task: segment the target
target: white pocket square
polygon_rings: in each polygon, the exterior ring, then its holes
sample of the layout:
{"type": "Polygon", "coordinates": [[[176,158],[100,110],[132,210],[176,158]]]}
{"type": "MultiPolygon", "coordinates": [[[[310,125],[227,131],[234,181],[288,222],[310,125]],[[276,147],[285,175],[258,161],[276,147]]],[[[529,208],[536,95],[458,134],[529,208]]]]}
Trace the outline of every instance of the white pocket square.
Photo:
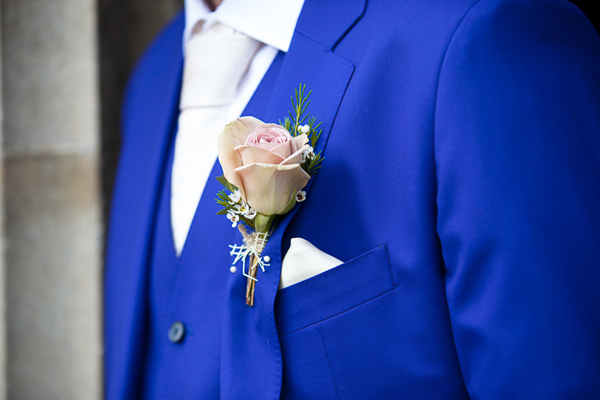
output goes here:
{"type": "Polygon", "coordinates": [[[306,240],[301,238],[292,238],[290,247],[283,260],[279,290],[312,277],[335,267],[343,263],[342,261],[320,250],[306,240]]]}

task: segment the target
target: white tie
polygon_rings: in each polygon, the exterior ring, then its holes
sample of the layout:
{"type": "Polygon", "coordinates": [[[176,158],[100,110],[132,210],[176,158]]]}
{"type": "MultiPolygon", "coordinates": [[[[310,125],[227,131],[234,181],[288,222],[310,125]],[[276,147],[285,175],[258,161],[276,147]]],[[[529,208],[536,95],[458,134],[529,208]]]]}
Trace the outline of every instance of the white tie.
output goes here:
{"type": "Polygon", "coordinates": [[[184,67],[179,119],[172,173],[171,196],[171,219],[175,248],[177,255],[181,253],[199,201],[217,156],[217,135],[227,122],[227,113],[229,104],[235,96],[240,82],[261,43],[221,24],[217,23],[193,35],[185,47],[186,55],[184,67]]]}

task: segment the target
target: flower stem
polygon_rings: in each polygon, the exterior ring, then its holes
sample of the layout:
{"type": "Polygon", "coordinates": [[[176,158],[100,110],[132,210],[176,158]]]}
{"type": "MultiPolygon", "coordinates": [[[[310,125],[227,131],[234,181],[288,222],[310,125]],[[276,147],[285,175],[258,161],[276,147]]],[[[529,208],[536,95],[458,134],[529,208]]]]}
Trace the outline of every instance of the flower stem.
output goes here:
{"type": "Polygon", "coordinates": [[[258,212],[255,218],[255,231],[258,232],[264,233],[269,232],[270,229],[272,224],[276,217],[276,215],[264,215],[258,212]]]}
{"type": "Polygon", "coordinates": [[[258,267],[259,260],[254,255],[250,255],[250,261],[251,267],[249,271],[250,278],[247,279],[246,298],[246,304],[251,307],[253,306],[254,302],[254,294],[255,290],[256,278],[258,267]]]}

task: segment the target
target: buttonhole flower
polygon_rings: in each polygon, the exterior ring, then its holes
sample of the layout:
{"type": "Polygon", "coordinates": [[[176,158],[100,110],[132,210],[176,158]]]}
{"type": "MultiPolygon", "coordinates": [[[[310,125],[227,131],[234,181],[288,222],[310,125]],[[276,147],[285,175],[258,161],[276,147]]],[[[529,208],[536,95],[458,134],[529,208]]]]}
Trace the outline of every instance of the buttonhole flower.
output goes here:
{"type": "Polygon", "coordinates": [[[219,136],[219,158],[226,180],[238,188],[243,201],[259,213],[266,216],[282,214],[286,209],[296,190],[305,188],[311,176],[303,170],[301,166],[302,155],[309,147],[307,134],[301,134],[293,138],[285,128],[275,124],[268,124],[252,117],[242,117],[230,122],[222,131],[219,136]]]}

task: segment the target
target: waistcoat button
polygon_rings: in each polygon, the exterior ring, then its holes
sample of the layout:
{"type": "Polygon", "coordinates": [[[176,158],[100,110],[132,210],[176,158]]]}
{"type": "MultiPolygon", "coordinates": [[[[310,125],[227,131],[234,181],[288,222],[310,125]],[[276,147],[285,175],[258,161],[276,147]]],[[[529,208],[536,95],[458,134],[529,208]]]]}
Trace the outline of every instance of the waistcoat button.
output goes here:
{"type": "Polygon", "coordinates": [[[182,341],[185,335],[185,327],[183,323],[178,321],[175,321],[171,326],[169,330],[168,335],[169,340],[173,343],[178,343],[182,341]]]}

